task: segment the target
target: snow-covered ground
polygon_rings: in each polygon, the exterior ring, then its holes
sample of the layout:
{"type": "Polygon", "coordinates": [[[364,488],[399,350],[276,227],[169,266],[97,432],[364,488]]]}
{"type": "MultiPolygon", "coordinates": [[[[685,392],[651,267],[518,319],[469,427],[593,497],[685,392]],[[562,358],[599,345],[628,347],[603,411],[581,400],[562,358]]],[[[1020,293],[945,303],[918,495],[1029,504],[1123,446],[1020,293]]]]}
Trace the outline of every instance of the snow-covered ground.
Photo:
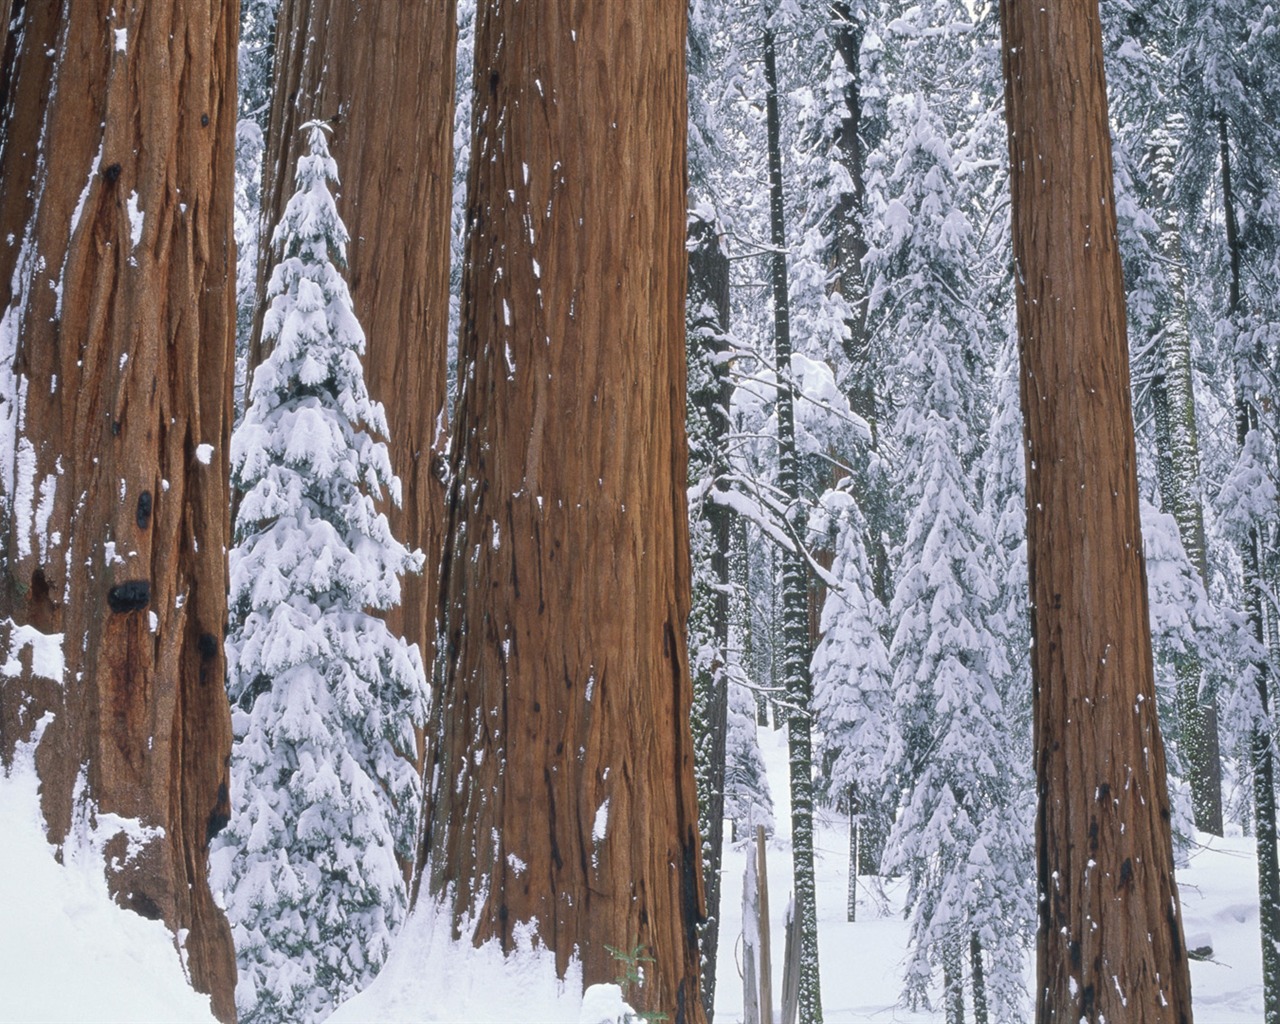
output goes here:
{"type": "MultiPolygon", "coordinates": [[[[0,784],[0,1022],[162,1021],[212,1022],[207,1000],[189,989],[176,951],[164,927],[115,907],[108,898],[92,842],[69,844],[66,866],[57,865],[39,823],[34,770],[21,757],[0,784]]],[[[412,917],[373,987],[339,1009],[330,1021],[545,1022],[549,1024],[593,1024],[621,1006],[616,990],[594,990],[584,1006],[577,976],[558,982],[546,956],[530,949],[504,962],[494,949],[476,951],[450,943],[446,925],[428,912],[412,917]]],[[[824,1011],[828,1024],[869,1021],[879,1024],[920,1024],[941,1020],[939,1013],[909,1010],[898,1003],[907,936],[900,885],[863,886],[856,924],[845,923],[846,823],[840,816],[822,811],[817,829],[817,866],[824,1011]]],[[[1213,961],[1191,964],[1197,1024],[1254,1024],[1263,1019],[1254,840],[1237,836],[1221,840],[1205,838],[1179,877],[1189,947],[1213,946],[1213,961]]],[[[721,1024],[741,1021],[742,987],[735,968],[745,851],[729,848],[725,858],[722,948],[715,1020],[721,1024]]],[[[769,846],[769,867],[776,996],[780,991],[784,911],[790,894],[790,849],[784,838],[769,846]]],[[[760,737],[780,825],[788,821],[785,733],[762,729],[760,737]]]]}
{"type": "MultiPolygon", "coordinates": [[[[943,1020],[942,1012],[913,1011],[899,1003],[909,933],[902,915],[904,883],[861,879],[856,923],[846,923],[847,861],[847,818],[820,808],[815,833],[820,958],[824,1017],[828,1024],[870,1021],[879,1024],[932,1024],[943,1020]]],[[[1257,1024],[1263,1017],[1261,960],[1254,839],[1241,837],[1221,839],[1200,834],[1188,867],[1178,873],[1188,948],[1213,947],[1213,961],[1190,964],[1196,1024],[1257,1024]]],[[[743,992],[738,967],[745,847],[725,850],[722,900],[723,926],[715,1017],[717,1024],[735,1024],[742,1020],[743,992]]],[[[768,859],[775,1002],[780,998],[785,909],[792,890],[790,845],[785,836],[770,841],[768,859]]],[[[785,730],[760,729],[758,735],[769,778],[779,830],[785,832],[790,814],[785,730]]],[[[1033,979],[1034,953],[1028,955],[1028,982],[1033,979]]]]}
{"type": "Polygon", "coordinates": [[[0,1022],[40,1022],[185,1022],[215,1024],[207,998],[190,989],[170,932],[159,922],[147,920],[114,904],[108,894],[99,851],[94,849],[105,837],[102,831],[64,844],[64,865],[59,865],[45,836],[38,806],[37,779],[28,752],[20,751],[10,775],[0,777],[0,1022]]]}

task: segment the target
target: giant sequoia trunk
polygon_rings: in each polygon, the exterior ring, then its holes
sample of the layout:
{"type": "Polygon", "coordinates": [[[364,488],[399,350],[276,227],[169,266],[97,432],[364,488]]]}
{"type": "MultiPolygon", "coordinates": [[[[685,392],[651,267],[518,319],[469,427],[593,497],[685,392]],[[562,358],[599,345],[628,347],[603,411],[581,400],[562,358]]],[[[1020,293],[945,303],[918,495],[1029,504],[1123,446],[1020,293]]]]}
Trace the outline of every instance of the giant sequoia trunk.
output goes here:
{"type": "MultiPolygon", "coordinates": [[[[277,24],[274,83],[264,163],[263,218],[269,230],[277,223],[292,192],[298,157],[307,145],[299,127],[312,119],[331,120],[334,128],[331,150],[343,175],[337,206],[349,233],[347,277],[358,318],[366,334],[365,377],[371,396],[386,407],[392,465],[402,482],[402,505],[387,510],[396,539],[427,553],[423,575],[405,577],[401,604],[384,616],[392,631],[419,645],[425,662],[430,665],[435,642],[437,574],[442,544],[443,492],[438,469],[445,428],[456,30],[455,1],[355,3],[345,0],[282,0],[277,24]]],[[[250,367],[260,363],[260,311],[250,367]]],[[[264,275],[273,263],[265,252],[259,264],[264,275]]]]}
{"type": "Polygon", "coordinates": [[[430,821],[430,891],[452,901],[455,920],[477,942],[496,937],[509,950],[528,921],[564,971],[577,953],[586,984],[611,981],[624,970],[609,949],[652,958],[628,996],[639,1009],[664,1013],[675,1021],[702,1021],[696,930],[703,906],[689,720],[690,684],[684,632],[690,596],[686,504],[684,301],[685,285],[685,2],[511,4],[490,0],[479,10],[457,411],[443,591],[446,601],[441,726],[430,821]]]}
{"type": "Polygon", "coordinates": [[[124,833],[105,846],[109,886],[119,902],[182,933],[194,985],[213,994],[215,1013],[233,1019],[234,960],[229,928],[211,898],[206,875],[208,842],[228,819],[226,766],[231,739],[221,640],[226,617],[227,442],[232,360],[234,257],[231,230],[237,4],[220,0],[139,0],[126,6],[104,2],[17,3],[0,82],[0,235],[12,241],[0,249],[0,406],[4,535],[0,643],[11,659],[0,676],[0,758],[39,735],[35,756],[49,836],[61,844],[77,816],[111,812],[155,831],[131,853],[124,833]]]}
{"type": "Polygon", "coordinates": [[[1037,851],[1040,916],[1037,1007],[1039,1021],[1191,1021],[1190,987],[1173,869],[1165,758],[1157,722],[1130,399],[1123,284],[1117,239],[1098,2],[1039,4],[1001,0],[1021,349],[1022,395],[1028,445],[1027,499],[1034,647],[1032,652],[1038,796],[1037,851]]]}

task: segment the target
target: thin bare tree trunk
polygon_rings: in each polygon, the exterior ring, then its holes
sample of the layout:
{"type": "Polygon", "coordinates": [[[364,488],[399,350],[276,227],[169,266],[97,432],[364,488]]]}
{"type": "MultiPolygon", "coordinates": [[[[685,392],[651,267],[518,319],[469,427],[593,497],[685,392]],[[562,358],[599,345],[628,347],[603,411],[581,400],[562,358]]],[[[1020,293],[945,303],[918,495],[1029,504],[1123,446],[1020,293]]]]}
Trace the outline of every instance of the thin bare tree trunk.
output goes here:
{"type": "MultiPolygon", "coordinates": [[[[720,925],[720,878],[722,859],[728,704],[731,576],[730,555],[733,514],[726,506],[707,500],[701,510],[709,525],[711,584],[708,592],[700,592],[696,576],[692,590],[696,619],[700,602],[716,650],[709,668],[695,675],[692,729],[698,756],[695,767],[701,810],[707,919],[700,931],[703,967],[702,990],[707,1019],[713,1018],[720,925]]],[[[707,473],[717,491],[725,489],[722,479],[728,468],[729,411],[733,389],[727,362],[730,301],[729,261],[714,224],[691,214],[689,225],[689,268],[687,314],[690,365],[699,367],[701,380],[689,384],[690,407],[697,409],[703,432],[700,466],[691,450],[691,478],[707,473]]]]}
{"type": "Polygon", "coordinates": [[[1037,1009],[1038,1021],[1190,1022],[1190,987],[1173,866],[1165,756],[1157,722],[1130,398],[1123,281],[1117,239],[1098,2],[1033,4],[1001,0],[1019,323],[1022,346],[1022,396],[1028,444],[1027,501],[1034,646],[1032,654],[1038,791],[1037,846],[1040,910],[1037,1009]]]}
{"type": "MultiPolygon", "coordinates": [[[[371,395],[386,407],[392,465],[402,482],[402,505],[387,510],[395,537],[428,555],[423,575],[404,578],[401,604],[385,615],[390,629],[419,646],[428,665],[435,647],[438,567],[443,543],[442,455],[445,439],[456,28],[455,1],[354,3],[344,0],[282,0],[277,26],[274,86],[264,161],[263,216],[265,246],[294,188],[297,160],[307,146],[299,127],[312,119],[333,121],[332,151],[342,176],[337,205],[350,234],[347,275],[358,319],[366,334],[365,378],[371,395]]],[[[249,371],[262,361],[260,309],[249,371]]],[[[259,265],[264,275],[273,263],[265,251],[259,265]]]]}
{"type": "MultiPolygon", "coordinates": [[[[9,34],[8,30],[13,12],[13,0],[0,0],[0,64],[8,66],[7,52],[9,40],[9,34]]],[[[7,78],[0,79],[0,90],[5,90],[7,82],[7,78]]],[[[4,106],[3,98],[0,98],[0,108],[4,106]]]]}
{"type": "Polygon", "coordinates": [[[763,37],[772,247],[770,270],[774,311],[774,355],[778,383],[776,408],[779,460],[777,484],[788,502],[788,518],[796,549],[781,552],[783,684],[786,690],[793,867],[800,948],[799,1009],[801,1024],[821,1024],[822,1018],[814,863],[812,753],[812,680],[809,667],[812,652],[809,616],[809,570],[799,546],[805,541],[805,511],[800,499],[800,465],[795,436],[791,365],[790,312],[789,305],[779,111],[774,30],[766,20],[763,37]]]}
{"type": "Polygon", "coordinates": [[[969,949],[972,983],[972,993],[975,1024],[988,1024],[989,1015],[986,991],[985,971],[981,941],[976,931],[970,935],[969,949]]]}
{"type": "Polygon", "coordinates": [[[963,980],[963,968],[964,962],[962,940],[955,936],[949,936],[943,940],[942,962],[943,984],[943,999],[946,1024],[965,1024],[965,1010],[963,980]]]}
{"type": "Polygon", "coordinates": [[[35,734],[42,804],[51,841],[62,843],[77,816],[111,812],[153,830],[134,854],[123,832],[105,846],[108,883],[118,902],[183,933],[191,977],[222,1019],[233,1020],[235,969],[229,929],[207,884],[207,843],[226,822],[230,719],[223,683],[226,606],[227,460],[234,312],[234,254],[231,234],[237,4],[216,0],[68,3],[19,4],[3,73],[4,102],[0,133],[0,236],[16,240],[0,249],[0,421],[3,425],[0,502],[4,531],[0,642],[12,660],[0,677],[0,756],[6,761],[35,734]]]}
{"type": "MultiPolygon", "coordinates": [[[[1186,280],[1186,259],[1182,244],[1180,219],[1171,200],[1167,200],[1160,227],[1159,250],[1168,270],[1170,305],[1160,338],[1157,369],[1151,381],[1157,456],[1157,475],[1163,507],[1174,516],[1185,551],[1207,593],[1209,586],[1206,538],[1200,480],[1200,456],[1194,387],[1191,330],[1186,280]]],[[[1223,835],[1222,778],[1217,682],[1206,674],[1199,654],[1191,649],[1174,658],[1179,738],[1185,751],[1196,828],[1219,836],[1223,835]]],[[[1176,177],[1175,153],[1171,143],[1154,146],[1151,157],[1167,193],[1176,177]]]]}
{"type": "Polygon", "coordinates": [[[585,984],[612,981],[620,971],[611,948],[653,959],[627,997],[639,1009],[702,1022],[696,929],[702,914],[701,857],[688,716],[691,692],[685,635],[689,596],[685,434],[685,2],[512,4],[490,0],[478,10],[474,110],[459,368],[461,387],[452,448],[453,475],[442,591],[446,599],[440,736],[430,814],[430,892],[453,900],[456,925],[472,914],[470,937],[514,947],[517,931],[531,921],[563,971],[578,954],[585,984]]]}
{"type": "MultiPolygon", "coordinates": [[[[1265,1024],[1280,1024],[1280,860],[1278,856],[1274,748],[1268,724],[1272,705],[1272,678],[1268,662],[1262,658],[1255,666],[1255,685],[1260,713],[1251,730],[1250,750],[1254,797],[1255,833],[1258,867],[1264,1003],[1265,1024]]],[[[1220,112],[1217,117],[1225,236],[1230,269],[1228,316],[1234,320],[1240,314],[1243,252],[1237,216],[1228,119],[1220,112]]],[[[1245,607],[1250,631],[1260,650],[1266,650],[1266,597],[1263,585],[1261,538],[1256,524],[1250,527],[1240,550],[1245,590],[1245,607]]],[[[1251,394],[1250,381],[1259,353],[1237,353],[1235,363],[1237,445],[1244,450],[1249,434],[1259,426],[1258,410],[1251,394]]]]}

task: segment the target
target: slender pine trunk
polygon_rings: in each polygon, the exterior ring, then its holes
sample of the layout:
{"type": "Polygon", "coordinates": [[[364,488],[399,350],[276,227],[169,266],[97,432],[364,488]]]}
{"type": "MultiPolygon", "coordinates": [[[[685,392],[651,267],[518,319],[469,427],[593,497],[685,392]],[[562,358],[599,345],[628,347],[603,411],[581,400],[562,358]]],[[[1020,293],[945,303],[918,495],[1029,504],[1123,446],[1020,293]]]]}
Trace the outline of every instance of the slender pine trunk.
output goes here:
{"type": "MultiPolygon", "coordinates": [[[[700,930],[703,971],[702,992],[708,1022],[713,1016],[719,941],[727,726],[731,580],[730,563],[733,517],[729,507],[707,500],[702,511],[711,530],[711,589],[695,587],[693,601],[710,619],[709,625],[715,652],[711,664],[694,678],[694,732],[707,915],[700,930]],[[699,709],[705,717],[698,721],[699,709]]],[[[699,409],[706,436],[700,439],[701,471],[709,473],[717,490],[728,465],[729,410],[733,387],[723,355],[728,346],[729,306],[729,264],[714,224],[694,217],[689,228],[688,341],[691,362],[698,359],[702,371],[690,386],[690,401],[699,409]]]]}
{"type": "Polygon", "coordinates": [[[964,1024],[963,959],[961,940],[955,937],[950,937],[943,941],[942,959],[944,991],[945,1024],[964,1024]]]}
{"type": "Polygon", "coordinates": [[[859,830],[858,809],[859,805],[856,787],[850,785],[847,796],[849,811],[848,842],[848,878],[846,912],[846,921],[852,923],[856,921],[857,895],[857,878],[859,873],[858,854],[858,842],[859,830]]]}
{"type": "Polygon", "coordinates": [[[801,949],[799,989],[800,1024],[820,1024],[822,1017],[817,936],[816,894],[814,877],[811,694],[808,607],[808,571],[799,547],[804,537],[804,516],[800,500],[799,461],[795,438],[793,398],[791,387],[791,349],[778,94],[774,32],[766,22],[763,38],[771,220],[771,280],[774,304],[775,369],[778,377],[777,408],[779,459],[778,484],[789,502],[791,532],[797,548],[782,553],[782,588],[783,678],[786,694],[792,811],[792,840],[796,911],[801,949]]]}
{"type": "Polygon", "coordinates": [[[976,932],[970,935],[970,954],[974,1018],[975,1024],[988,1024],[989,1017],[986,990],[985,970],[982,957],[982,947],[979,937],[976,932]]]}
{"type": "MultiPolygon", "coordinates": [[[[1196,417],[1191,340],[1185,280],[1185,256],[1181,242],[1181,230],[1171,204],[1166,204],[1167,214],[1161,226],[1160,252],[1168,268],[1170,307],[1159,346],[1157,371],[1152,381],[1158,481],[1165,510],[1174,516],[1183,546],[1205,589],[1209,588],[1203,508],[1200,493],[1200,454],[1196,417]]],[[[1223,834],[1221,763],[1216,682],[1206,676],[1202,660],[1194,650],[1174,658],[1178,728],[1187,763],[1196,828],[1219,836],[1223,834]]],[[[1174,172],[1172,151],[1167,145],[1156,148],[1154,160],[1168,190],[1174,172]]]]}
{"type": "MultiPolygon", "coordinates": [[[[1277,825],[1275,799],[1274,760],[1268,723],[1270,714],[1270,669],[1264,657],[1254,667],[1260,714],[1252,731],[1250,747],[1253,772],[1255,831],[1258,865],[1265,1024],[1280,1024],[1280,862],[1277,857],[1277,825]]],[[[1225,113],[1217,116],[1226,238],[1230,273],[1228,318],[1233,321],[1240,311],[1242,251],[1237,220],[1232,172],[1229,127],[1225,113]]],[[[1266,608],[1262,576],[1261,539],[1257,525],[1251,525],[1240,553],[1243,564],[1246,608],[1249,625],[1261,652],[1267,643],[1266,608]]],[[[1241,353],[1235,353],[1237,442],[1243,450],[1249,433],[1258,427],[1258,411],[1249,394],[1252,372],[1241,353]]]]}

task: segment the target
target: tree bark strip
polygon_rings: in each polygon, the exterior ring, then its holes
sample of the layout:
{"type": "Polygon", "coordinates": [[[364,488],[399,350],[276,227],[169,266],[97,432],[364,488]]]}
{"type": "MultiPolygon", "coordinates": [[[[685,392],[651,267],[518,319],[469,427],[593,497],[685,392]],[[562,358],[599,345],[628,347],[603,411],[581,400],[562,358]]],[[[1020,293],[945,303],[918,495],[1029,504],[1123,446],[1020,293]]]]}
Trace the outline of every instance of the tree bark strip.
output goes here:
{"type": "MultiPolygon", "coordinates": [[[[395,537],[428,556],[423,574],[404,578],[401,604],[385,616],[392,631],[419,645],[426,664],[430,665],[435,647],[439,559],[442,547],[444,493],[440,480],[445,440],[456,25],[455,1],[354,3],[344,0],[284,0],[279,10],[273,94],[264,162],[263,210],[266,246],[293,190],[297,161],[307,145],[299,128],[312,119],[333,120],[332,152],[342,177],[337,206],[349,232],[347,277],[357,316],[366,334],[365,378],[371,395],[387,409],[392,465],[402,482],[402,506],[386,508],[395,537]]],[[[260,308],[250,369],[262,361],[260,308]]],[[[266,251],[259,264],[264,275],[272,264],[266,251]]]]}
{"type": "Polygon", "coordinates": [[[1037,854],[1040,900],[1037,1019],[1042,1021],[1190,1022],[1190,986],[1173,868],[1165,759],[1156,714],[1129,381],[1123,284],[1117,240],[1098,3],[1030,4],[1001,0],[1022,365],[1022,396],[1028,445],[1027,503],[1034,646],[1032,654],[1038,795],[1037,854]]]}
{"type": "Polygon", "coordinates": [[[214,0],[18,4],[5,67],[0,162],[0,235],[14,240],[0,249],[0,420],[7,463],[0,468],[4,533],[0,644],[21,659],[0,677],[0,757],[6,760],[47,721],[35,754],[48,833],[60,845],[78,816],[110,812],[158,830],[130,857],[122,833],[105,846],[108,886],[120,903],[187,935],[188,966],[195,987],[212,994],[215,1014],[233,1020],[235,969],[229,929],[207,886],[207,845],[228,818],[226,763],[231,739],[222,643],[226,614],[227,460],[234,312],[232,212],[237,4],[214,0]],[[61,636],[62,670],[34,657],[33,631],[61,636]]]}
{"type": "Polygon", "coordinates": [[[685,636],[689,597],[685,435],[685,0],[641,4],[489,1],[479,9],[457,408],[442,592],[446,602],[440,734],[430,809],[430,893],[451,900],[458,929],[468,914],[475,942],[496,938],[509,950],[528,921],[564,971],[576,952],[587,985],[614,980],[621,968],[609,948],[651,957],[631,1004],[681,1022],[702,1022],[696,931],[703,905],[689,710],[691,691],[685,636]]]}

